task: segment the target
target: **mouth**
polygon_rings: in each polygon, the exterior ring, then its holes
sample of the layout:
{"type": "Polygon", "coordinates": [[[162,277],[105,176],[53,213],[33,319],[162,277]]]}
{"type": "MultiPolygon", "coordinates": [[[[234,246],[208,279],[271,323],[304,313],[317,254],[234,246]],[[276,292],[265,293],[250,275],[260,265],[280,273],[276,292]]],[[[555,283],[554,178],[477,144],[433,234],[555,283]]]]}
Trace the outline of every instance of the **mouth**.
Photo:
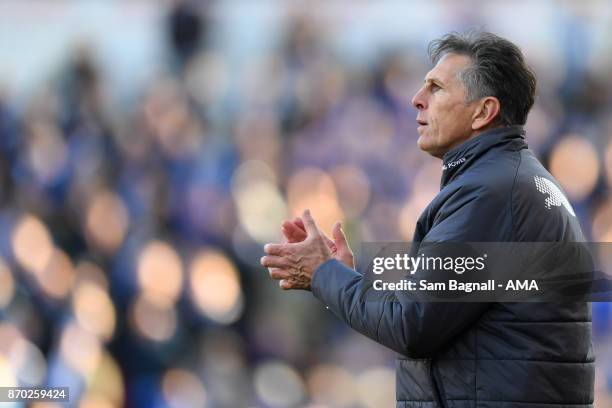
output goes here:
{"type": "Polygon", "coordinates": [[[427,122],[426,121],[417,119],[417,123],[421,126],[426,126],[427,124],[427,122]]]}

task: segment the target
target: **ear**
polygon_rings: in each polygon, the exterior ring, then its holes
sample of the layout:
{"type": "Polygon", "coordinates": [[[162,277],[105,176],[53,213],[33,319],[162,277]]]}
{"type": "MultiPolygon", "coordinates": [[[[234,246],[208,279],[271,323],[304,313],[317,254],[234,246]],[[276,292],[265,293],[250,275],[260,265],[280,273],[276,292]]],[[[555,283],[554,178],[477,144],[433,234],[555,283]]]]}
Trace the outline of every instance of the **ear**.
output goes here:
{"type": "Polygon", "coordinates": [[[481,130],[485,128],[494,123],[499,114],[500,110],[500,102],[496,97],[488,96],[479,101],[478,106],[473,115],[472,124],[472,130],[481,130]]]}

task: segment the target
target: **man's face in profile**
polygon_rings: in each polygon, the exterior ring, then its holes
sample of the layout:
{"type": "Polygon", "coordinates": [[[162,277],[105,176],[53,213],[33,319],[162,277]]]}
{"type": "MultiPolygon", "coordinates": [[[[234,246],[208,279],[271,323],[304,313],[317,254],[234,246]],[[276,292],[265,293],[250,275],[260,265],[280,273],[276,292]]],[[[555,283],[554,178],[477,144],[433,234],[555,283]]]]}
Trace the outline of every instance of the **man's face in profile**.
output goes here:
{"type": "Polygon", "coordinates": [[[417,143],[420,149],[440,159],[447,151],[468,139],[473,135],[472,124],[473,115],[475,110],[472,104],[466,104],[466,91],[463,83],[459,76],[460,72],[471,64],[469,57],[457,54],[447,54],[441,58],[433,69],[427,73],[424,84],[413,97],[412,104],[418,111],[417,117],[419,138],[417,143]]]}

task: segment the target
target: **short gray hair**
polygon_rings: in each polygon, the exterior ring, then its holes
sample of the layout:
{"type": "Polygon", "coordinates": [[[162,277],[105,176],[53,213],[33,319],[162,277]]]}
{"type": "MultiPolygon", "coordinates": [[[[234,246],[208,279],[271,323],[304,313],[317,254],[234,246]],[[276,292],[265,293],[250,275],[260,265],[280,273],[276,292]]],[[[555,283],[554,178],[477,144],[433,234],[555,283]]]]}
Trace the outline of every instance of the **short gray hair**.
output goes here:
{"type": "Polygon", "coordinates": [[[536,77],[532,70],[526,64],[524,56],[518,46],[507,40],[489,32],[472,30],[464,33],[453,32],[429,43],[428,52],[431,60],[435,65],[445,54],[458,54],[468,56],[472,61],[472,65],[458,74],[466,89],[466,102],[470,103],[480,98],[488,96],[494,96],[501,102],[499,122],[503,125],[524,125],[530,110],[534,103],[536,87],[536,77]]]}

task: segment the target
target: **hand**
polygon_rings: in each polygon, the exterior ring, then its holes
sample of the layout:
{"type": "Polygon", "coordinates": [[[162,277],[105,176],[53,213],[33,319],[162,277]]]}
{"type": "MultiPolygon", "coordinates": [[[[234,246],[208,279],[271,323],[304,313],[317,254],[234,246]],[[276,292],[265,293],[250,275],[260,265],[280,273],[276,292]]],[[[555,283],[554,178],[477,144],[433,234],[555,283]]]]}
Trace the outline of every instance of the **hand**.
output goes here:
{"type": "Polygon", "coordinates": [[[282,289],[301,289],[310,290],[311,286],[312,276],[319,265],[332,258],[332,254],[321,232],[318,228],[314,220],[311,216],[309,210],[306,210],[302,216],[303,224],[306,235],[300,242],[289,242],[281,244],[266,244],[264,250],[267,255],[261,258],[261,264],[266,267],[271,268],[270,274],[273,279],[281,280],[279,283],[282,289]]]}
{"type": "MultiPolygon", "coordinates": [[[[348,245],[348,243],[340,222],[338,220],[333,227],[332,230],[333,241],[322,232],[321,234],[332,254],[333,258],[341,262],[349,268],[354,269],[354,257],[352,251],[348,245]]],[[[301,242],[306,239],[307,233],[303,221],[299,216],[290,221],[284,221],[281,227],[284,236],[287,242],[292,243],[301,242]]]]}

